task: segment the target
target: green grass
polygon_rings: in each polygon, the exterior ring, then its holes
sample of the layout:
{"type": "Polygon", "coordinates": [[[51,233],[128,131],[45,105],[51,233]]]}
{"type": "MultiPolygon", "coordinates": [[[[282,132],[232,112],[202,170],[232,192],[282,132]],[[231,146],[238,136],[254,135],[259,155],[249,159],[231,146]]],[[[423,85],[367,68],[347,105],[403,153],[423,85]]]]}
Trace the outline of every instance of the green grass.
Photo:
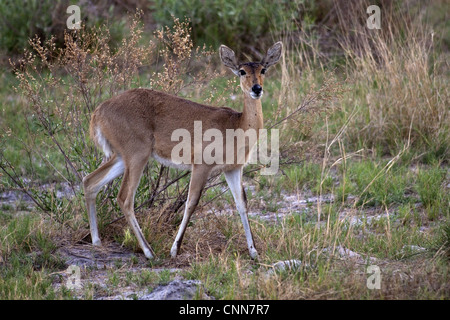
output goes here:
{"type": "MultiPolygon", "coordinates": [[[[402,298],[435,299],[448,298],[442,284],[448,282],[448,234],[448,218],[437,195],[446,196],[445,189],[427,190],[434,184],[442,185],[446,175],[439,166],[424,166],[419,168],[416,176],[406,163],[399,163],[382,177],[384,186],[373,183],[367,191],[367,197],[378,200],[368,207],[369,199],[355,205],[353,200],[322,204],[321,224],[317,224],[313,206],[312,213],[287,215],[275,224],[252,218],[251,224],[261,258],[256,264],[248,256],[239,217],[221,217],[217,223],[209,217],[201,215],[189,226],[183,250],[190,251],[214,238],[202,238],[207,227],[212,234],[223,234],[223,243],[218,251],[205,252],[185,265],[180,274],[186,279],[201,280],[206,292],[218,299],[295,299],[304,298],[397,299],[402,298]],[[372,264],[379,264],[383,272],[382,291],[374,291],[366,288],[365,264],[356,265],[350,264],[335,254],[326,253],[323,249],[331,250],[339,245],[358,253],[365,259],[372,257],[378,260],[372,264]],[[372,221],[361,219],[362,224],[351,226],[342,217],[343,212],[353,208],[357,210],[357,215],[380,215],[380,218],[372,221]],[[302,268],[271,273],[271,266],[276,262],[291,259],[302,260],[302,268]],[[413,275],[413,279],[421,279],[422,283],[413,281],[401,282],[398,277],[399,272],[413,275]],[[425,248],[424,252],[411,251],[411,245],[425,248]],[[429,216],[429,209],[439,207],[435,216],[429,216]],[[398,190],[391,184],[403,181],[398,190]],[[425,205],[418,205],[425,199],[432,199],[425,205]],[[398,196],[407,190],[408,196],[398,196]],[[427,280],[426,273],[433,275],[427,280]],[[368,208],[376,212],[367,213],[368,208]]],[[[81,294],[65,289],[56,290],[53,284],[55,279],[53,274],[65,269],[64,263],[53,254],[56,246],[54,228],[40,213],[17,216],[5,207],[0,219],[1,258],[0,297],[6,299],[71,299],[75,298],[92,299],[98,296],[113,294],[118,287],[131,286],[150,290],[158,285],[164,285],[174,279],[174,274],[167,270],[156,273],[150,269],[137,273],[129,271],[122,264],[110,269],[105,283],[109,289],[86,285],[81,294]]],[[[349,161],[344,173],[353,192],[361,192],[385,164],[384,160],[372,161],[349,161]]],[[[293,168],[282,182],[273,181],[264,185],[266,192],[281,185],[290,187],[281,191],[288,192],[304,188],[308,190],[313,187],[304,176],[310,174],[319,175],[319,166],[307,165],[304,173],[300,168],[293,168]]],[[[157,251],[163,265],[171,260],[167,255],[171,242],[171,237],[165,237],[157,251]]],[[[139,251],[132,238],[125,235],[122,240],[126,246],[139,251]]],[[[260,199],[258,192],[250,203],[260,199]]],[[[163,236],[153,235],[153,240],[163,236]]]]}
{"type": "Polygon", "coordinates": [[[361,197],[360,201],[366,205],[389,205],[393,203],[402,203],[409,200],[406,194],[406,187],[411,184],[412,175],[406,166],[395,166],[387,172],[383,173],[382,168],[386,165],[385,161],[378,162],[372,161],[364,161],[353,164],[348,168],[348,173],[350,183],[354,182],[354,192],[361,197]]]}
{"type": "Polygon", "coordinates": [[[446,170],[440,167],[440,165],[435,165],[427,170],[425,169],[419,168],[416,179],[415,190],[418,194],[422,203],[425,208],[430,219],[436,219],[440,214],[449,215],[450,211],[449,206],[450,198],[445,186],[443,186],[444,179],[446,178],[446,170]]]}
{"type": "Polygon", "coordinates": [[[316,192],[318,191],[318,184],[320,183],[321,173],[321,168],[320,164],[314,163],[305,163],[298,165],[292,166],[284,171],[285,175],[283,186],[285,189],[298,190],[308,190],[310,189],[316,192]]]}
{"type": "MultiPolygon", "coordinates": [[[[16,169],[20,167],[20,174],[25,177],[30,178],[43,183],[53,181],[60,181],[61,179],[56,170],[60,172],[64,171],[63,158],[58,150],[49,146],[48,138],[36,118],[36,115],[29,111],[29,107],[22,96],[15,94],[13,87],[18,86],[18,82],[8,70],[1,70],[3,71],[0,77],[0,95],[2,98],[0,105],[0,161],[7,159],[16,169]],[[41,148],[37,154],[33,148],[36,143],[41,148]],[[49,163],[54,167],[49,171],[49,163]]],[[[13,186],[10,180],[6,179],[0,175],[1,186],[13,186]]]]}
{"type": "Polygon", "coordinates": [[[436,261],[431,268],[426,261],[425,254],[418,255],[405,252],[404,246],[413,245],[427,245],[430,241],[430,236],[424,234],[417,228],[406,226],[388,228],[387,220],[381,221],[376,226],[364,229],[356,228],[350,231],[343,232],[342,224],[338,221],[332,222],[328,229],[323,227],[318,229],[312,224],[300,223],[291,216],[283,220],[281,231],[279,226],[267,226],[261,227],[253,225],[256,236],[265,241],[263,254],[259,263],[251,262],[246,255],[224,252],[199,262],[195,262],[182,273],[188,279],[200,279],[208,293],[220,299],[279,299],[320,298],[367,299],[380,298],[385,299],[420,298],[439,299],[445,297],[445,292],[435,291],[426,284],[421,285],[411,282],[399,284],[394,272],[409,272],[409,264],[415,264],[414,276],[422,277],[426,269],[441,278],[434,285],[440,286],[439,281],[448,281],[448,264],[436,261]],[[336,256],[323,253],[320,249],[332,247],[336,244],[343,245],[347,248],[359,253],[363,257],[372,257],[378,260],[369,264],[379,264],[383,273],[382,291],[374,291],[366,288],[365,263],[357,266],[342,261],[336,256]],[[302,267],[297,270],[288,270],[272,273],[270,267],[275,261],[297,259],[302,261],[302,267]],[[361,242],[361,231],[364,237],[361,242]]]}
{"type": "Polygon", "coordinates": [[[1,223],[0,232],[0,255],[1,259],[0,268],[0,299],[52,299],[71,298],[70,292],[60,293],[56,293],[52,285],[54,279],[51,275],[52,272],[61,270],[64,266],[63,262],[57,257],[53,253],[55,249],[55,244],[52,239],[47,230],[43,229],[43,225],[39,213],[34,216],[30,214],[15,217],[12,213],[0,212],[0,219],[1,223]]]}

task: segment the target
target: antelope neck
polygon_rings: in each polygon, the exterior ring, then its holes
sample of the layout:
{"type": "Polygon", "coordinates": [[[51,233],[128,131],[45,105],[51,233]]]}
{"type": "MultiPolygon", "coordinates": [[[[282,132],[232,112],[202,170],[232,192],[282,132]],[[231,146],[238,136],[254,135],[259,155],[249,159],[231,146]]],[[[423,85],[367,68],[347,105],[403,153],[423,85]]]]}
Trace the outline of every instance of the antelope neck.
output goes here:
{"type": "Polygon", "coordinates": [[[245,130],[252,128],[256,130],[258,136],[259,130],[263,128],[263,117],[261,99],[254,99],[248,94],[244,94],[244,106],[242,114],[241,123],[241,127],[245,130]]]}

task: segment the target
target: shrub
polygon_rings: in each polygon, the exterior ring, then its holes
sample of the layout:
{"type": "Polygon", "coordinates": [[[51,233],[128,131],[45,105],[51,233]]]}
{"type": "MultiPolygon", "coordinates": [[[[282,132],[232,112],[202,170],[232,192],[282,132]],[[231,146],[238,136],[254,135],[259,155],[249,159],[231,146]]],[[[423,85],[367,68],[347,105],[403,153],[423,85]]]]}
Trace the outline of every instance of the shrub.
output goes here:
{"type": "Polygon", "coordinates": [[[300,19],[300,5],[304,2],[299,0],[267,1],[245,1],[233,0],[229,1],[215,0],[206,2],[202,0],[155,0],[153,7],[153,16],[157,23],[163,26],[172,24],[171,15],[181,18],[188,17],[192,22],[194,42],[199,43],[208,43],[217,47],[222,43],[226,44],[239,52],[243,50],[255,49],[254,45],[259,49],[264,49],[268,42],[272,42],[272,33],[279,33],[285,28],[293,30],[300,19]]]}
{"type": "Polygon", "coordinates": [[[54,1],[38,1],[30,0],[22,1],[6,0],[0,2],[0,31],[0,48],[9,52],[18,52],[25,48],[29,39],[36,34],[45,38],[49,36],[52,23],[52,8],[55,6],[54,1]]]}
{"type": "MultiPolygon", "coordinates": [[[[69,0],[26,0],[20,1],[6,0],[0,2],[0,50],[3,50],[10,54],[14,54],[21,53],[23,49],[27,47],[28,39],[37,37],[43,42],[53,37],[55,42],[58,47],[64,45],[64,30],[66,30],[66,20],[71,15],[66,12],[68,7],[72,4],[69,0]]],[[[110,45],[114,46],[120,42],[124,32],[126,10],[123,10],[122,6],[127,8],[140,7],[147,8],[139,4],[143,0],[128,1],[128,6],[111,0],[103,1],[83,1],[76,4],[80,7],[81,17],[84,24],[89,27],[98,27],[107,22],[109,23],[110,45]]]]}

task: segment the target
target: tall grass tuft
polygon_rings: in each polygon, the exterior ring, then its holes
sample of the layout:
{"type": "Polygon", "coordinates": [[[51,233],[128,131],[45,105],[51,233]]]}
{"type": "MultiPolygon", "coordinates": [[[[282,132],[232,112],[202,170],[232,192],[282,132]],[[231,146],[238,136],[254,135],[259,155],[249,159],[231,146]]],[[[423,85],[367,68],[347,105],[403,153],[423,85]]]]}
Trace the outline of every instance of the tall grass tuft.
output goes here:
{"type": "Polygon", "coordinates": [[[346,103],[349,108],[357,107],[358,113],[354,125],[349,129],[348,136],[352,141],[371,147],[381,146],[384,153],[393,154],[410,140],[413,146],[434,154],[439,158],[448,157],[449,147],[448,137],[450,120],[448,107],[450,103],[448,85],[444,71],[448,64],[443,55],[436,54],[436,34],[420,13],[420,8],[408,3],[403,7],[387,2],[382,2],[382,12],[381,29],[369,29],[360,15],[369,4],[363,1],[357,4],[355,10],[343,12],[337,5],[342,33],[340,43],[345,55],[347,76],[352,78],[354,93],[348,96],[346,103]]]}

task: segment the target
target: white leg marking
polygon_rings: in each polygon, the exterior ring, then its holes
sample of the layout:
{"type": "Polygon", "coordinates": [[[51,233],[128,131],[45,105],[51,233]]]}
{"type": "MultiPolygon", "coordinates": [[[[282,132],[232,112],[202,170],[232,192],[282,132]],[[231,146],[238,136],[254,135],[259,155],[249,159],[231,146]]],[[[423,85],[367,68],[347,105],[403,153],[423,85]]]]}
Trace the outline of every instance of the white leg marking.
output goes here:
{"type": "Polygon", "coordinates": [[[186,203],[183,218],[175,239],[172,246],[170,251],[172,259],[173,257],[174,259],[177,255],[179,246],[180,246],[180,242],[182,238],[187,227],[190,215],[189,216],[190,203],[189,194],[186,201],[186,203]]]}
{"type": "Polygon", "coordinates": [[[101,179],[95,187],[99,189],[98,190],[105,185],[116,178],[120,176],[124,173],[124,163],[122,159],[118,156],[116,161],[114,165],[110,168],[107,174],[101,179]]]}
{"type": "Polygon", "coordinates": [[[94,186],[92,188],[92,192],[94,192],[90,195],[94,197],[87,201],[87,205],[89,206],[88,214],[89,212],[89,218],[92,243],[97,246],[101,246],[101,241],[99,237],[97,219],[96,214],[95,201],[95,197],[102,187],[114,179],[123,174],[124,170],[124,165],[123,160],[119,157],[117,157],[116,161],[113,166],[109,169],[108,173],[94,186]]]}
{"type": "Polygon", "coordinates": [[[237,169],[231,171],[225,172],[225,177],[231,191],[235,200],[236,205],[242,221],[245,232],[246,237],[249,251],[252,258],[255,259],[257,258],[257,252],[254,245],[253,238],[250,227],[247,214],[247,210],[245,201],[243,193],[242,182],[242,169],[237,169]]]}

